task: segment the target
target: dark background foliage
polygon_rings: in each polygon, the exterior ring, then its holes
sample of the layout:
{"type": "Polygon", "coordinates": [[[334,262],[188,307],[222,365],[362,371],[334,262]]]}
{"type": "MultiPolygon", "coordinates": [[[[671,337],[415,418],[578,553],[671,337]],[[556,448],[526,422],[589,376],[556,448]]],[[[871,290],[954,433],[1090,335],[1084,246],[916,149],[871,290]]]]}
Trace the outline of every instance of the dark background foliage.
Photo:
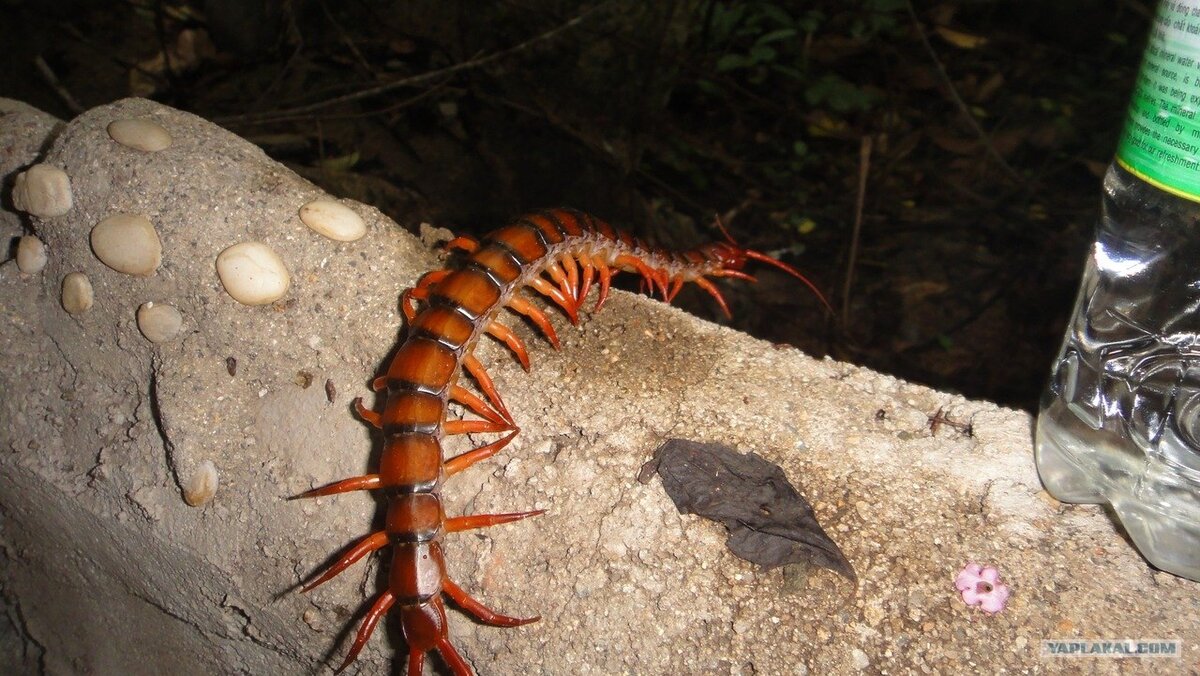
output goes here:
{"type": "MultiPolygon", "coordinates": [[[[426,221],[462,232],[485,232],[525,209],[559,205],[579,207],[668,246],[690,246],[720,235],[711,224],[718,213],[741,244],[769,252],[803,269],[837,308],[831,316],[804,287],[782,274],[764,272],[759,286],[727,285],[736,326],[767,339],[966,394],[1032,410],[1062,334],[1097,211],[1100,177],[1112,154],[1153,7],[1133,0],[966,0],[911,5],[905,0],[732,1],[376,0],[1,0],[7,20],[0,23],[0,95],[21,99],[62,117],[127,95],[146,96],[219,122],[333,193],[374,204],[404,225],[426,221]]],[[[694,293],[681,300],[692,312],[720,320],[712,305],[694,293]]]]}

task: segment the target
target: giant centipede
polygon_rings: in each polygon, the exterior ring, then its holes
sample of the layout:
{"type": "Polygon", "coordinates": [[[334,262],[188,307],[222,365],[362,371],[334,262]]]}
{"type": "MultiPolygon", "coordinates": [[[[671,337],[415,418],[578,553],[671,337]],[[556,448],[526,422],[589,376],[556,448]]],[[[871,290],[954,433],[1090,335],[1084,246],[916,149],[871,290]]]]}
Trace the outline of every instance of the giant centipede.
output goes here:
{"type": "Polygon", "coordinates": [[[727,277],[754,281],[743,269],[750,259],[768,263],[800,279],[825,303],[817,288],[794,268],[763,253],[739,247],[731,237],[686,251],[673,252],[650,246],[601,220],[575,210],[556,209],[524,215],[479,240],[458,236],[446,245],[465,254],[456,266],[428,273],[400,297],[409,332],[384,374],[373,381],[373,390],[387,392],[382,412],[371,411],[357,398],[353,404],[360,417],[383,432],[384,440],[377,473],[345,479],[301,494],[296,498],[317,497],[359,490],[383,490],[387,496],[385,526],[354,544],[326,570],[301,589],[307,593],[372,552],[390,546],[392,553],[386,588],[374,599],[338,672],[353,664],[381,618],[395,606],[408,649],[407,675],[420,676],[427,653],[436,651],[455,676],[471,676],[473,670],[450,641],[443,593],[485,624],[512,628],[540,620],[505,616],[484,606],[448,577],[441,545],[444,534],[511,522],[540,514],[543,510],[446,518],[439,491],[445,479],[499,452],[520,432],[484,367],[473,354],[476,342],[485,332],[509,347],[526,371],[530,366],[528,350],[516,333],[496,318],[504,307],[528,318],[556,349],[560,341],[546,313],[524,292],[528,288],[550,299],[576,325],[582,304],[593,286],[598,286],[597,311],[606,303],[613,275],[623,271],[640,274],[644,287],[671,303],[685,283],[692,282],[710,294],[728,317],[728,304],[710,278],[727,277]],[[441,441],[449,434],[500,433],[503,437],[445,461],[441,441]],[[447,419],[448,405],[453,401],[476,413],[477,419],[447,419]],[[486,400],[457,383],[463,369],[473,377],[486,400]]]}

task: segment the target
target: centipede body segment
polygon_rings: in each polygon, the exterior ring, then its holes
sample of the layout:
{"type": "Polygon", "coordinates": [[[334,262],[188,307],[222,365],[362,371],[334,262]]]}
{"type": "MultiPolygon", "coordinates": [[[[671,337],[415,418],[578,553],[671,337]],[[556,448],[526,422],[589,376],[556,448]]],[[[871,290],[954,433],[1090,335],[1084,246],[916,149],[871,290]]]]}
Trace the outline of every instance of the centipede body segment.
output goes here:
{"type": "Polygon", "coordinates": [[[360,416],[384,434],[383,450],[376,473],[347,479],[295,496],[316,497],[358,490],[382,490],[389,496],[384,528],[361,539],[301,590],[306,592],[325,582],[375,550],[392,548],[386,589],[374,599],[338,672],[355,660],[381,618],[395,608],[408,649],[407,675],[419,676],[427,653],[436,651],[456,676],[469,676],[473,671],[449,639],[443,594],[484,623],[512,628],[540,619],[505,616],[482,605],[448,577],[441,544],[444,534],[506,523],[541,514],[542,510],[446,517],[439,490],[446,478],[496,454],[520,432],[484,367],[473,354],[475,344],[485,332],[508,347],[527,371],[531,363],[525,343],[499,318],[504,307],[530,320],[556,348],[559,339],[546,313],[530,299],[529,289],[551,300],[575,323],[591,287],[598,287],[596,310],[606,303],[614,274],[635,271],[646,286],[669,303],[685,283],[693,282],[711,294],[727,315],[730,310],[709,277],[753,278],[741,271],[749,260],[763,261],[795,275],[816,292],[812,284],[793,268],[759,252],[745,249],[728,240],[677,253],[652,247],[598,219],[574,210],[557,209],[525,215],[478,241],[460,236],[447,245],[465,253],[460,266],[428,273],[401,298],[409,333],[384,374],[373,382],[374,390],[387,392],[382,411],[375,412],[354,401],[360,416]],[[448,460],[443,457],[442,440],[450,434],[499,433],[498,439],[448,460]],[[456,402],[479,417],[460,420],[447,418],[449,402],[456,402]],[[482,397],[458,383],[464,370],[475,380],[482,397]]]}

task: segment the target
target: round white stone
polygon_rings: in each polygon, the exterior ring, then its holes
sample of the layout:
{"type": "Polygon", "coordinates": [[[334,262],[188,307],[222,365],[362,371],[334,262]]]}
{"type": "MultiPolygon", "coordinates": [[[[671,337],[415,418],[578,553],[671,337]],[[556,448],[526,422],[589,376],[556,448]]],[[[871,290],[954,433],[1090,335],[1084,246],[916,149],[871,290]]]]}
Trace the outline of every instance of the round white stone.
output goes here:
{"type": "Polygon", "coordinates": [[[14,205],[17,209],[39,217],[54,217],[66,214],[72,207],[73,201],[69,178],[63,170],[46,164],[35,164],[15,178],[12,196],[14,205]]]}
{"type": "Polygon", "coordinates": [[[154,343],[161,343],[173,340],[178,334],[182,325],[182,316],[178,309],[169,304],[157,304],[153,302],[146,302],[139,307],[136,315],[138,328],[147,339],[154,343]]]}
{"type": "Polygon", "coordinates": [[[147,152],[154,152],[162,150],[170,146],[172,142],[172,138],[167,130],[155,122],[144,119],[127,119],[115,120],[108,125],[107,131],[112,139],[128,147],[147,152]]]}
{"type": "Polygon", "coordinates": [[[367,228],[362,218],[354,211],[340,202],[324,199],[318,199],[304,205],[299,212],[300,219],[312,230],[330,239],[347,242],[358,240],[366,234],[367,228]]]}
{"type": "Polygon", "coordinates": [[[61,302],[64,309],[71,314],[79,314],[87,311],[92,307],[94,300],[94,292],[89,279],[83,272],[72,272],[65,276],[62,281],[61,302]]]}
{"type": "Polygon", "coordinates": [[[17,248],[16,259],[19,270],[27,274],[33,274],[41,271],[47,262],[46,246],[37,236],[27,235],[20,238],[17,248]]]}
{"type": "Polygon", "coordinates": [[[154,226],[145,216],[132,214],[115,214],[102,221],[93,228],[90,239],[94,253],[103,263],[116,271],[131,275],[146,276],[152,275],[161,263],[162,245],[154,226]]]}
{"type": "Polygon", "coordinates": [[[280,256],[268,246],[260,242],[250,241],[228,247],[217,256],[216,267],[218,275],[226,291],[238,302],[248,305],[268,304],[282,297],[290,286],[290,276],[280,256]]]}
{"type": "Polygon", "coordinates": [[[190,506],[196,507],[204,505],[212,499],[219,487],[219,475],[215,464],[208,459],[199,464],[194,475],[187,481],[183,495],[186,503],[190,506]]]}

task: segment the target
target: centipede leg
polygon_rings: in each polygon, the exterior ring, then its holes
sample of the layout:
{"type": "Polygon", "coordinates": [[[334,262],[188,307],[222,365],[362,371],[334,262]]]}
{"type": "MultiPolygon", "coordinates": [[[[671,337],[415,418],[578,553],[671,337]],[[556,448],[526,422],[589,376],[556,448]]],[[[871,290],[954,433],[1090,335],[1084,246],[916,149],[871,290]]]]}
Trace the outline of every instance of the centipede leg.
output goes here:
{"type": "Polygon", "coordinates": [[[459,586],[447,577],[443,581],[443,589],[460,607],[469,612],[483,622],[494,626],[507,627],[514,627],[532,623],[540,620],[540,615],[529,618],[518,618],[504,615],[491,610],[469,595],[459,586]]]}
{"type": "Polygon", "coordinates": [[[607,263],[601,259],[597,259],[596,261],[599,278],[600,289],[596,306],[594,311],[598,313],[605,303],[609,295],[612,277],[614,273],[607,263]]]}
{"type": "Polygon", "coordinates": [[[443,249],[447,251],[459,250],[468,253],[474,253],[479,247],[479,242],[475,238],[468,236],[457,236],[444,244],[443,249]]]}
{"type": "Polygon", "coordinates": [[[716,287],[707,279],[703,277],[698,277],[693,281],[701,288],[712,295],[725,314],[728,319],[733,317],[724,298],[716,287]]]}
{"type": "Polygon", "coordinates": [[[525,371],[530,371],[530,361],[527,349],[525,345],[515,333],[508,327],[496,321],[492,321],[486,328],[486,332],[504,343],[516,356],[525,371]]]}
{"type": "Polygon", "coordinates": [[[573,301],[566,296],[561,289],[553,286],[545,279],[541,277],[535,277],[529,282],[529,286],[546,296],[561,308],[567,315],[572,324],[578,324],[578,310],[573,301]]]}
{"type": "Polygon", "coordinates": [[[596,272],[590,257],[584,256],[579,262],[581,268],[580,283],[580,289],[578,297],[581,302],[586,298],[593,283],[596,272]]]}
{"type": "Polygon", "coordinates": [[[551,262],[546,266],[545,270],[550,276],[553,281],[558,284],[558,288],[562,293],[565,298],[572,302],[573,305],[578,306],[577,289],[570,285],[569,277],[559,262],[551,262]]]}
{"type": "Polygon", "coordinates": [[[466,369],[476,380],[480,388],[505,420],[513,420],[512,416],[504,404],[491,378],[474,354],[469,354],[463,360],[463,365],[466,369]]]}
{"type": "Polygon", "coordinates": [[[520,430],[516,429],[501,439],[458,455],[444,463],[444,470],[447,477],[452,476],[466,469],[476,463],[491,457],[513,440],[520,430]]]}
{"type": "Polygon", "coordinates": [[[410,650],[408,658],[408,664],[406,674],[408,676],[421,676],[423,672],[425,653],[417,651],[410,650]]]}
{"type": "Polygon", "coordinates": [[[362,397],[356,397],[352,403],[356,412],[362,419],[377,429],[382,429],[382,419],[380,414],[365,407],[362,401],[362,397]]]}
{"type": "Polygon", "coordinates": [[[480,398],[469,390],[457,384],[451,387],[450,398],[455,401],[465,406],[475,413],[495,423],[507,423],[511,425],[512,420],[506,420],[497,412],[492,409],[480,398]]]}
{"type": "Polygon", "coordinates": [[[392,591],[388,590],[380,594],[368,612],[344,661],[334,673],[339,673],[346,669],[356,658],[373,632],[381,617],[388,611],[395,601],[392,591]]]}
{"type": "Polygon", "coordinates": [[[524,297],[514,295],[507,304],[512,310],[529,318],[540,330],[555,349],[560,349],[560,343],[555,329],[543,311],[524,297]]]}
{"type": "Polygon", "coordinates": [[[574,257],[564,253],[559,259],[559,261],[566,273],[568,285],[572,290],[572,296],[575,298],[577,307],[582,296],[579,295],[579,289],[580,273],[574,257]]]}
{"type": "MultiPolygon", "coordinates": [[[[436,641],[435,647],[455,676],[470,676],[473,672],[470,666],[448,639],[443,638],[436,641]]],[[[409,671],[410,676],[420,676],[420,671],[415,672],[409,671]]]]}
{"type": "Polygon", "coordinates": [[[417,313],[412,301],[423,301],[428,298],[430,287],[446,278],[452,272],[448,270],[438,270],[430,272],[423,276],[413,288],[405,290],[401,296],[401,309],[407,320],[411,322],[417,313]]]}
{"type": "Polygon", "coordinates": [[[361,490],[372,490],[382,487],[381,477],[376,473],[367,475],[349,478],[304,492],[295,496],[288,498],[290,500],[312,498],[361,490]]]}
{"type": "Polygon", "coordinates": [[[301,592],[308,592],[339,574],[347,568],[368,554],[383,547],[388,544],[388,534],[383,531],[378,531],[362,539],[353,546],[321,575],[301,588],[301,592]]]}
{"type": "Polygon", "coordinates": [[[672,302],[684,285],[683,277],[679,276],[672,279],[670,290],[665,300],[669,303],[672,302]]]}
{"type": "Polygon", "coordinates": [[[460,532],[466,530],[493,526],[508,523],[543,514],[546,511],[541,509],[524,512],[495,514],[482,514],[454,517],[446,520],[445,525],[446,532],[460,532]]]}
{"type": "Polygon", "coordinates": [[[512,424],[505,422],[496,422],[489,420],[448,420],[443,425],[444,434],[449,435],[499,432],[508,431],[512,429],[512,424]]]}

